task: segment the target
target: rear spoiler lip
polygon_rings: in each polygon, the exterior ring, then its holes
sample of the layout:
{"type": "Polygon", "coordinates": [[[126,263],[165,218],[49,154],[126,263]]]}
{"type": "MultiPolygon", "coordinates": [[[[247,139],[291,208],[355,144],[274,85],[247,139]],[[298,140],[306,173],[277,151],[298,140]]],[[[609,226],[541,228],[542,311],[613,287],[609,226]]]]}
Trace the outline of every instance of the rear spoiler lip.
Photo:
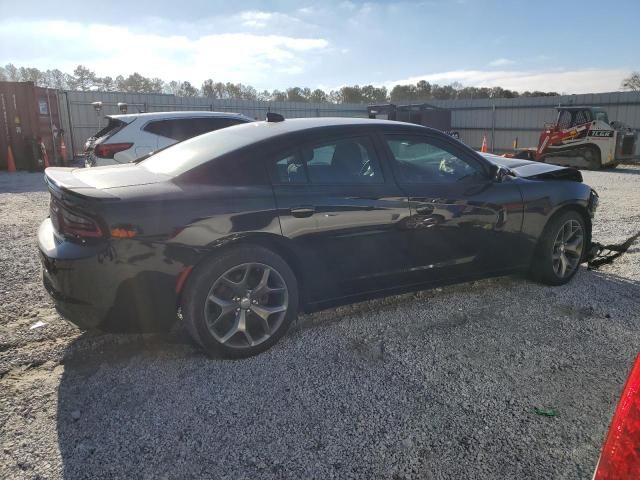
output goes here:
{"type": "Polygon", "coordinates": [[[120,200],[120,198],[103,190],[95,188],[80,181],[72,176],[74,168],[60,167],[50,167],[45,170],[44,179],[50,191],[60,198],[63,193],[69,194],[79,198],[98,200],[120,200]]]}

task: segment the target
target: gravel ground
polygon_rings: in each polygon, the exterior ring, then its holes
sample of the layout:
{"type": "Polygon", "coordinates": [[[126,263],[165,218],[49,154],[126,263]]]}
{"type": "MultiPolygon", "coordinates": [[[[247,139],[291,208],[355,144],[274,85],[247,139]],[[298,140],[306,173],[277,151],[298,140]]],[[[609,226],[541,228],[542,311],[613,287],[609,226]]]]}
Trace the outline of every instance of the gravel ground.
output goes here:
{"type": "MultiPolygon", "coordinates": [[[[431,479],[450,478],[591,478],[604,435],[628,371],[640,344],[640,246],[637,242],[624,257],[598,271],[581,270],[569,285],[557,288],[541,286],[521,278],[494,279],[354,305],[305,316],[287,337],[267,353],[244,361],[210,360],[194,349],[179,327],[169,335],[122,336],[85,334],[59,319],[41,286],[35,244],[36,228],[47,213],[48,196],[38,174],[0,175],[0,433],[0,478],[293,478],[431,479]],[[556,417],[536,416],[534,408],[555,408],[556,417]]],[[[613,171],[585,172],[586,181],[600,191],[601,203],[593,231],[596,241],[620,242],[640,229],[640,167],[625,166],[613,171]]]]}

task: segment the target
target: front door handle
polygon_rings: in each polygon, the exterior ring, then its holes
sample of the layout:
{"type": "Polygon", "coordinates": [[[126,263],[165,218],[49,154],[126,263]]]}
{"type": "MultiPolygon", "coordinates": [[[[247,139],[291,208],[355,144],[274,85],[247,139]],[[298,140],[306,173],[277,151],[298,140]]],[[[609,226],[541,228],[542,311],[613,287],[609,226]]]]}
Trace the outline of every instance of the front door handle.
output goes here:
{"type": "Polygon", "coordinates": [[[306,218],[312,216],[315,212],[315,207],[311,206],[301,206],[299,207],[294,207],[290,209],[291,214],[293,217],[300,218],[306,218]]]}

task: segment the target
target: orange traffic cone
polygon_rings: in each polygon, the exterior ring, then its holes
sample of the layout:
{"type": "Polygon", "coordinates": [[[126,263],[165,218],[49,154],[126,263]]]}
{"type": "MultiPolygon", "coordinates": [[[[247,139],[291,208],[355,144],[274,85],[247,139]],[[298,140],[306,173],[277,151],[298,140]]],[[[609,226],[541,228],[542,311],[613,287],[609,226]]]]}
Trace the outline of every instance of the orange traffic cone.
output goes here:
{"type": "Polygon", "coordinates": [[[43,164],[44,162],[44,168],[48,168],[50,165],[49,166],[48,156],[46,148],[44,144],[45,143],[41,141],[40,146],[42,154],[43,164]]]}
{"type": "Polygon", "coordinates": [[[10,144],[8,147],[8,153],[7,168],[8,172],[16,172],[16,168],[15,161],[10,144]]]}
{"type": "Polygon", "coordinates": [[[67,148],[62,137],[60,137],[59,149],[60,157],[62,160],[62,165],[66,165],[66,156],[67,148]]]}
{"type": "Polygon", "coordinates": [[[483,137],[481,148],[481,152],[486,153],[488,152],[488,149],[486,135],[483,137]]]}

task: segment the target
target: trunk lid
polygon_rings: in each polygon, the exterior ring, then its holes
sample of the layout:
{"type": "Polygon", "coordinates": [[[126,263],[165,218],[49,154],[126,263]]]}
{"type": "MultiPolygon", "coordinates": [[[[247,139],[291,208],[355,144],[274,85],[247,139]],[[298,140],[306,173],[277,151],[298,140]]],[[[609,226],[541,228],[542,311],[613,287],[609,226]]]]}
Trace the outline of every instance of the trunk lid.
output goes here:
{"type": "Polygon", "coordinates": [[[79,168],[52,167],[45,170],[45,175],[47,183],[55,185],[57,188],[88,196],[110,198],[115,197],[107,191],[115,189],[166,182],[172,178],[168,175],[152,172],[136,164],[125,164],[105,167],[96,167],[88,169],[79,168]]]}

